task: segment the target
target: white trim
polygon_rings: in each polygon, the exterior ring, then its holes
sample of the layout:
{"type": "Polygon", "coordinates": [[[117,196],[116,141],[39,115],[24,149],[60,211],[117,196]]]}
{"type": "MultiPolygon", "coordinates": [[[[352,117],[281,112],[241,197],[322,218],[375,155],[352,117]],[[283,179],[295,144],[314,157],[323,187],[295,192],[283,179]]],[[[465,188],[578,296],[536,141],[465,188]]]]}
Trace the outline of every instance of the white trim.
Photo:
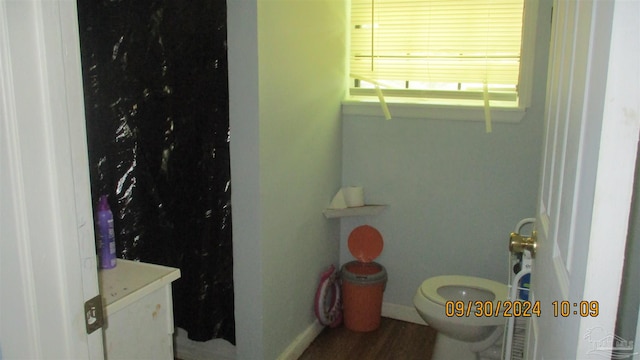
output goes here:
{"type": "MultiPolygon", "coordinates": [[[[15,279],[8,302],[0,293],[0,315],[4,315],[0,324],[9,324],[16,318],[24,325],[13,333],[23,337],[15,338],[9,344],[5,344],[4,355],[10,356],[18,349],[24,349],[23,356],[42,357],[42,348],[40,344],[40,333],[37,309],[35,302],[35,289],[33,269],[31,258],[30,235],[23,177],[24,173],[22,165],[18,132],[19,122],[17,114],[10,44],[6,3],[0,1],[0,96],[0,109],[2,130],[0,139],[2,168],[0,180],[3,193],[0,194],[0,213],[9,226],[2,225],[4,241],[0,242],[0,283],[7,284],[2,275],[2,271],[9,270],[7,275],[15,279]],[[5,309],[10,309],[5,315],[5,309]]],[[[0,325],[0,339],[6,331],[10,333],[15,326],[11,325],[6,328],[0,325]]]]}
{"type": "MultiPolygon", "coordinates": [[[[640,125],[640,108],[638,101],[640,94],[640,67],[638,60],[640,45],[637,36],[640,26],[637,19],[640,14],[640,3],[635,1],[615,1],[614,5],[602,2],[595,2],[593,8],[592,38],[594,53],[609,50],[605,96],[595,84],[601,85],[603,75],[592,70],[603,67],[605,59],[595,56],[590,65],[588,83],[590,91],[587,95],[590,99],[601,97],[605,99],[601,118],[602,125],[597,164],[597,173],[590,231],[584,289],[581,299],[598,299],[600,316],[596,318],[580,318],[580,334],[586,334],[589,330],[600,326],[606,334],[614,334],[623,264],[631,204],[640,125]],[[612,30],[610,36],[603,30],[610,26],[612,30]],[[609,17],[608,11],[613,11],[613,18],[609,17]]],[[[609,357],[611,349],[598,349],[592,351],[592,344],[586,336],[578,338],[577,355],[590,354],[609,357]]],[[[589,105],[584,111],[594,117],[600,115],[589,105]]]]}
{"type": "Polygon", "coordinates": [[[520,56],[520,77],[518,82],[520,87],[518,95],[519,97],[519,106],[526,107],[530,106],[533,92],[534,72],[534,66],[536,43],[538,28],[539,0],[529,0],[524,3],[524,9],[523,28],[528,30],[523,32],[522,43],[522,48],[520,56]]]}
{"type": "Polygon", "coordinates": [[[422,325],[427,325],[414,307],[389,303],[382,303],[382,316],[385,317],[408,322],[417,324],[422,325]]]}
{"type": "Polygon", "coordinates": [[[315,320],[309,327],[296,337],[293,341],[284,351],[277,359],[280,360],[293,360],[298,359],[307,348],[313,341],[322,331],[325,328],[319,322],[318,320],[315,320]]]}
{"type": "MultiPolygon", "coordinates": [[[[71,82],[69,78],[81,79],[79,62],[67,61],[72,57],[79,59],[75,2],[65,1],[39,2],[10,1],[0,3],[0,74],[2,125],[2,168],[14,169],[7,174],[2,172],[2,213],[0,227],[9,229],[0,245],[2,296],[0,300],[2,355],[11,358],[41,358],[40,354],[55,358],[103,358],[101,331],[86,335],[81,266],[79,256],[81,247],[94,254],[93,231],[85,231],[86,237],[81,239],[77,230],[92,219],[87,164],[74,163],[72,153],[86,151],[86,147],[73,147],[87,135],[76,127],[84,122],[84,112],[81,81],[71,82]],[[78,205],[84,198],[86,213],[78,214],[78,205]],[[87,181],[81,185],[75,175],[82,175],[87,181]],[[83,215],[86,220],[78,223],[76,215],[83,215]],[[84,190],[86,198],[77,196],[84,190]]],[[[94,278],[92,294],[98,294],[96,270],[94,266],[85,272],[94,278]]]]}
{"type": "MultiPolygon", "coordinates": [[[[451,120],[474,121],[485,122],[485,111],[483,106],[446,105],[415,103],[408,103],[392,102],[387,98],[387,104],[391,114],[394,119],[401,118],[415,118],[431,120],[451,120]]],[[[357,115],[373,117],[384,117],[380,103],[376,101],[360,101],[351,99],[342,101],[342,115],[357,115]]],[[[492,123],[517,123],[521,121],[526,113],[526,109],[522,108],[511,108],[491,106],[492,123]]]]}

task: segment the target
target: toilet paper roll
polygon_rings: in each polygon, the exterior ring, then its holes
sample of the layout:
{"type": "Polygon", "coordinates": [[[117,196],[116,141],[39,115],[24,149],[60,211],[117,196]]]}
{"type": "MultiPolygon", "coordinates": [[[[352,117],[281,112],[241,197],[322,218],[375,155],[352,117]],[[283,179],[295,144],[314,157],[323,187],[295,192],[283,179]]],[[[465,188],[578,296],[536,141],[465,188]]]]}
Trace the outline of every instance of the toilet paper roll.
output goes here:
{"type": "Polygon", "coordinates": [[[347,208],[347,207],[342,189],[340,189],[333,198],[329,207],[331,209],[343,209],[347,208]]]}
{"type": "Polygon", "coordinates": [[[344,197],[345,202],[347,207],[357,207],[364,206],[364,194],[362,186],[350,186],[348,187],[344,187],[342,190],[344,197]]]}

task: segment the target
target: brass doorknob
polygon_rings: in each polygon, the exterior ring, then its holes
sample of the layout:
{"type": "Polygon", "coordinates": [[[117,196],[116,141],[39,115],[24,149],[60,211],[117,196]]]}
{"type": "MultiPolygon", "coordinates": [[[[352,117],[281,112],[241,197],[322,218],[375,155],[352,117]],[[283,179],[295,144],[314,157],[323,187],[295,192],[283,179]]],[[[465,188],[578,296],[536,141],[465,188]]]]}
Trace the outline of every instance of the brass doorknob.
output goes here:
{"type": "Polygon", "coordinates": [[[509,244],[509,251],[513,253],[521,253],[525,250],[530,251],[532,257],[535,256],[537,245],[537,232],[534,230],[532,233],[531,237],[524,237],[517,233],[512,232],[510,235],[509,244]]]}

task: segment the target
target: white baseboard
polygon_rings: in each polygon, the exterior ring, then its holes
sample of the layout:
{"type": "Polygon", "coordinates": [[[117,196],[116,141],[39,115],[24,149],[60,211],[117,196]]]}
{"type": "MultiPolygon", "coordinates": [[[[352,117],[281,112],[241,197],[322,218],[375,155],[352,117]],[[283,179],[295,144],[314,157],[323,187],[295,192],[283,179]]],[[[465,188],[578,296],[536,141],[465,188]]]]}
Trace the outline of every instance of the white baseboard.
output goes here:
{"type": "Polygon", "coordinates": [[[297,360],[313,341],[320,333],[324,328],[324,326],[320,324],[318,320],[315,320],[311,325],[293,340],[293,341],[278,358],[278,360],[297,360]]]}
{"type": "Polygon", "coordinates": [[[418,313],[416,309],[413,307],[389,303],[382,303],[382,316],[394,319],[413,323],[421,325],[427,325],[426,323],[418,313]]]}

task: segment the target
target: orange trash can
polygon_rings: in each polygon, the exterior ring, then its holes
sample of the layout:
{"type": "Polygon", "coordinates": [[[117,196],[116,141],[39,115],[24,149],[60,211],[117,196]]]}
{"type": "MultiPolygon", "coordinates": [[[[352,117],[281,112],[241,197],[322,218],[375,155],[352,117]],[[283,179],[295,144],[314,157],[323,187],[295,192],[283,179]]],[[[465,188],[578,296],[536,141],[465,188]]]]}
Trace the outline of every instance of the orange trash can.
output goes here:
{"type": "Polygon", "coordinates": [[[369,262],[352,261],[343,265],[341,270],[343,312],[343,320],[346,328],[359,332],[367,332],[375,330],[380,326],[382,301],[387,279],[387,273],[385,268],[380,264],[373,262],[369,262]]]}

